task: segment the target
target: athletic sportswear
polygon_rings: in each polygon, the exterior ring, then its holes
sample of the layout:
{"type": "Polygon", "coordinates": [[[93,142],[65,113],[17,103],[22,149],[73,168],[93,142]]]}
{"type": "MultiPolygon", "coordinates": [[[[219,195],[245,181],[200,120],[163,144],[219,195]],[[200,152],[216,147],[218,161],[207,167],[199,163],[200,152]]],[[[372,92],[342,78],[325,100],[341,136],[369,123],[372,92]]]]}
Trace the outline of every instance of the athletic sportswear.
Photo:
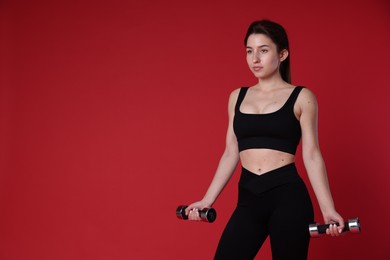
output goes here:
{"type": "Polygon", "coordinates": [[[301,135],[301,131],[300,124],[294,113],[294,105],[299,94],[303,87],[297,86],[299,87],[295,87],[285,104],[278,110],[274,112],[265,114],[252,114],[242,113],[240,110],[240,106],[248,90],[248,87],[241,87],[235,108],[235,114],[233,124],[234,131],[237,138],[239,151],[255,148],[265,148],[277,150],[295,155],[297,147],[300,141],[301,135]]]}
{"type": "Polygon", "coordinates": [[[294,164],[290,164],[260,175],[257,175],[243,168],[239,184],[239,194],[237,206],[224,231],[215,254],[214,260],[253,260],[257,254],[260,248],[269,235],[270,241],[273,260],[307,260],[310,237],[308,229],[309,224],[313,223],[314,215],[312,203],[304,182],[300,177],[294,164]]]}

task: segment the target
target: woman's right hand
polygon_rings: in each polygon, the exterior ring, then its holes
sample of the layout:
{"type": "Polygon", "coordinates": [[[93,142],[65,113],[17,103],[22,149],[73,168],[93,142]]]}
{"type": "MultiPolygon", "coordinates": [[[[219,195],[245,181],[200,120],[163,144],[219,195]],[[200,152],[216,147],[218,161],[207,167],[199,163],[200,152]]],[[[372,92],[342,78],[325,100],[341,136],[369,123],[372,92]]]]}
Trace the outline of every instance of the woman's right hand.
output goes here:
{"type": "Polygon", "coordinates": [[[203,219],[201,219],[198,211],[203,209],[204,208],[208,208],[212,206],[202,201],[198,201],[189,205],[185,210],[186,215],[187,215],[189,220],[197,221],[201,221],[203,219]]]}

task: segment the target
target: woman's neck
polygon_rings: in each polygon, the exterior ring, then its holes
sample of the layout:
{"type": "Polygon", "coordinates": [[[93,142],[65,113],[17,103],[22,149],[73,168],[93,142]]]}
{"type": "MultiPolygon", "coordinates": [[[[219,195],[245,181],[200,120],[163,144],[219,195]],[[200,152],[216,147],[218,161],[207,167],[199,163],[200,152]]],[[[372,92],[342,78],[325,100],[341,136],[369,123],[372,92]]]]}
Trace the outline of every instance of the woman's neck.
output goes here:
{"type": "Polygon", "coordinates": [[[276,78],[260,79],[259,77],[259,80],[257,84],[252,87],[256,88],[260,90],[267,91],[273,90],[277,88],[288,86],[289,84],[286,82],[280,77],[274,77],[276,78]]]}

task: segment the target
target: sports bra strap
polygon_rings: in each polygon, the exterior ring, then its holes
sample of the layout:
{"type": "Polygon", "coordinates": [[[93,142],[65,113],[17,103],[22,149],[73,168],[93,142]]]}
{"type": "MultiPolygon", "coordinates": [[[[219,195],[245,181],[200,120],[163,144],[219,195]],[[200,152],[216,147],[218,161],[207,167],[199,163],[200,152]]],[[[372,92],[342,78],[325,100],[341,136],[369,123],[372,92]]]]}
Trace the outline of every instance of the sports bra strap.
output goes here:
{"type": "Polygon", "coordinates": [[[304,87],[300,86],[296,86],[291,94],[288,99],[285,105],[287,107],[293,108],[300,92],[304,87]]]}
{"type": "Polygon", "coordinates": [[[249,87],[242,87],[240,90],[239,94],[237,99],[235,108],[236,112],[238,111],[243,100],[249,87]]]}

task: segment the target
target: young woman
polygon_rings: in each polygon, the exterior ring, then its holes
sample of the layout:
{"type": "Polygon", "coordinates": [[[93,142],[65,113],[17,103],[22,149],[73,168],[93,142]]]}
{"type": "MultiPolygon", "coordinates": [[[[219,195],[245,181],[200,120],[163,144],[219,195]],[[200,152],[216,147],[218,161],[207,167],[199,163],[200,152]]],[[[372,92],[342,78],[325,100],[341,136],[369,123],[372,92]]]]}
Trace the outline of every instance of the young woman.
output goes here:
{"type": "Polygon", "coordinates": [[[325,165],[319,147],[317,133],[317,102],[313,93],[307,88],[291,85],[290,78],[289,46],[287,36],[283,27],[271,21],[261,20],[251,24],[245,37],[246,57],[248,66],[258,80],[257,85],[234,90],[230,95],[228,108],[229,118],[226,141],[226,146],[213,179],[203,199],[188,206],[186,212],[191,220],[200,220],[198,210],[207,207],[211,207],[231,177],[239,161],[242,165],[237,206],[223,233],[216,252],[215,259],[233,259],[238,260],[253,259],[256,255],[266,238],[270,236],[273,259],[289,259],[298,260],[307,258],[310,237],[308,227],[313,221],[313,207],[306,187],[299,175],[294,164],[296,150],[301,138],[304,164],[322,212],[325,223],[340,223],[339,227],[331,225],[327,231],[328,235],[337,236],[342,232],[344,221],[335,209],[328,183],[325,165]]]}

